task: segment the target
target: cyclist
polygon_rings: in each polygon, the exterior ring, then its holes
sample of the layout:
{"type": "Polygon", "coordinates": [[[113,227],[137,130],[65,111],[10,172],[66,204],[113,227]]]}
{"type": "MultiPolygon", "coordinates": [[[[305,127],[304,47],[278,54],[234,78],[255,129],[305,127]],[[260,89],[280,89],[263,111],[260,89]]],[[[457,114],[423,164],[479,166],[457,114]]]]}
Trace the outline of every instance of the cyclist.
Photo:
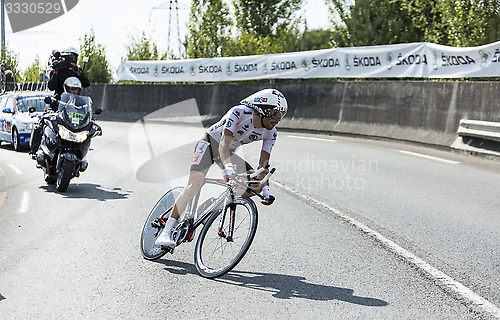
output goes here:
{"type": "MultiPolygon", "coordinates": [[[[195,149],[187,184],[185,188],[174,203],[171,213],[162,232],[155,242],[156,246],[175,248],[175,241],[171,240],[172,229],[176,227],[180,215],[186,208],[188,203],[198,192],[211,165],[215,163],[223,169],[222,174],[226,182],[239,173],[250,171],[252,167],[244,160],[235,154],[236,148],[241,145],[262,140],[262,148],[260,153],[259,168],[265,166],[269,161],[272,149],[277,137],[277,131],[275,127],[286,114],[288,107],[287,102],[283,94],[275,89],[264,89],[253,94],[242,100],[239,105],[232,108],[216,123],[207,130],[204,138],[199,141],[195,149]]],[[[270,193],[268,183],[264,187],[260,187],[257,192],[262,191],[265,199],[262,203],[270,206],[276,198],[270,193]]]]}

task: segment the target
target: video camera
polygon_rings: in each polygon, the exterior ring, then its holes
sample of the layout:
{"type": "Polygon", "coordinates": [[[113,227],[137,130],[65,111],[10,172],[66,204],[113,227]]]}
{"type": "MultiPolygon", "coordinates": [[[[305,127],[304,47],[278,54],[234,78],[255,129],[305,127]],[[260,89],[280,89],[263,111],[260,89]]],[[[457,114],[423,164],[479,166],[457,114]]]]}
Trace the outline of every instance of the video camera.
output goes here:
{"type": "Polygon", "coordinates": [[[53,70],[57,70],[68,69],[72,66],[76,65],[76,61],[73,61],[73,59],[70,54],[62,54],[58,51],[53,49],[52,53],[49,58],[48,64],[53,70]]]}

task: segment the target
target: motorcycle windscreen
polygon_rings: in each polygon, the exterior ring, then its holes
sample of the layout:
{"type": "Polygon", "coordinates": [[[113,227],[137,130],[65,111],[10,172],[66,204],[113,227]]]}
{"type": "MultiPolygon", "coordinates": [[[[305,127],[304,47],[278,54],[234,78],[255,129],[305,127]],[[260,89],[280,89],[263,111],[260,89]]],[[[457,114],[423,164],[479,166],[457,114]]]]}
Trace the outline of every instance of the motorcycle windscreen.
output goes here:
{"type": "Polygon", "coordinates": [[[92,100],[88,97],[72,94],[67,93],[63,93],[60,100],[59,105],[59,114],[62,119],[68,127],[72,129],[77,130],[81,129],[85,127],[89,124],[91,120],[92,108],[92,100]]]}

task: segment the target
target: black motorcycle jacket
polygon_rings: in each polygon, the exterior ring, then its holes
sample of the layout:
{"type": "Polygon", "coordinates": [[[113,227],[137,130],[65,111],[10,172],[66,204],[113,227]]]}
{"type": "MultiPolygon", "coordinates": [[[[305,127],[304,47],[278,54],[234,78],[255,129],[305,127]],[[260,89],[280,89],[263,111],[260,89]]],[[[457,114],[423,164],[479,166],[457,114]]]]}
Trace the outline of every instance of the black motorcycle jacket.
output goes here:
{"type": "Polygon", "coordinates": [[[52,71],[50,77],[48,84],[48,88],[55,91],[54,99],[60,100],[61,95],[64,91],[64,82],[67,78],[72,77],[77,77],[81,82],[83,87],[90,87],[90,82],[83,70],[74,64],[72,65],[66,68],[57,69],[52,71]]]}

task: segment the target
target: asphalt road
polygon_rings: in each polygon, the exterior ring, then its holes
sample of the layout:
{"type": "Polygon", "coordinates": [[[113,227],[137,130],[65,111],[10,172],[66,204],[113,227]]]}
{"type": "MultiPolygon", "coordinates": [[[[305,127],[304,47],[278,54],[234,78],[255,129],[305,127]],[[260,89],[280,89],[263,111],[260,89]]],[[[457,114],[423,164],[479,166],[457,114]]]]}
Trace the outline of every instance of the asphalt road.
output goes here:
{"type": "MultiPolygon", "coordinates": [[[[154,262],[144,260],[139,250],[139,241],[144,220],[157,200],[171,187],[184,184],[195,141],[202,136],[203,129],[147,123],[141,124],[102,122],[103,136],[95,138],[88,157],[89,169],[72,182],[66,193],[60,193],[45,183],[41,172],[27,153],[16,153],[6,144],[0,145],[0,319],[234,319],[463,319],[494,318],[495,309],[482,308],[470,297],[479,297],[493,306],[500,306],[500,199],[497,194],[500,187],[500,163],[488,160],[404,144],[281,132],[270,163],[278,169],[271,189],[278,200],[270,207],[259,206],[259,224],[256,237],[248,253],[234,271],[219,279],[209,281],[197,275],[193,260],[194,242],[182,245],[174,253],[154,262]],[[390,248],[381,239],[388,240],[471,291],[463,295],[454,291],[398,251],[390,248]]],[[[245,146],[240,152],[255,165],[259,146],[245,146]]],[[[219,176],[216,169],[210,175],[219,176]]]]}

